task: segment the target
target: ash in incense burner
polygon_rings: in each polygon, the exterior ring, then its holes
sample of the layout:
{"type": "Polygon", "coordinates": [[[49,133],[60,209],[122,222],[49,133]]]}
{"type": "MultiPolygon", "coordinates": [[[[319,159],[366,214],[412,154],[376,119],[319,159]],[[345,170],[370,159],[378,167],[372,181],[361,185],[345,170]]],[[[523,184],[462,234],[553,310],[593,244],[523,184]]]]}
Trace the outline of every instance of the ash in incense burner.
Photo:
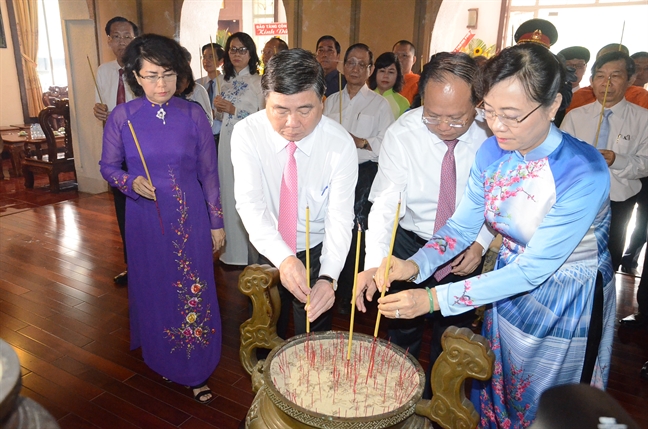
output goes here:
{"type": "Polygon", "coordinates": [[[347,361],[348,333],[332,332],[307,334],[292,338],[269,356],[264,372],[265,382],[275,403],[292,403],[297,411],[290,414],[302,421],[317,422],[318,418],[329,423],[333,419],[341,421],[362,418],[388,419],[393,425],[398,418],[387,418],[403,414],[402,420],[413,414],[416,403],[421,397],[425,380],[425,376],[419,363],[400,348],[382,340],[361,334],[354,334],[350,359],[347,361]]]}
{"type": "Polygon", "coordinates": [[[485,339],[466,328],[449,327],[442,338],[444,351],[435,363],[432,373],[432,389],[435,395],[431,401],[421,400],[425,379],[419,363],[400,348],[380,339],[376,340],[371,336],[354,333],[351,357],[347,362],[348,333],[328,332],[301,335],[284,342],[276,333],[276,323],[281,305],[276,285],[279,279],[278,271],[268,266],[251,265],[246,268],[239,278],[239,289],[253,301],[253,316],[241,325],[240,357],[242,365],[251,374],[253,390],[257,393],[245,419],[245,429],[295,428],[300,429],[323,428],[401,429],[430,428],[433,420],[446,429],[466,429],[475,427],[480,418],[464,393],[464,382],[467,377],[483,380],[491,378],[494,356],[485,339]],[[265,361],[258,361],[256,355],[257,348],[272,349],[265,361]]]}

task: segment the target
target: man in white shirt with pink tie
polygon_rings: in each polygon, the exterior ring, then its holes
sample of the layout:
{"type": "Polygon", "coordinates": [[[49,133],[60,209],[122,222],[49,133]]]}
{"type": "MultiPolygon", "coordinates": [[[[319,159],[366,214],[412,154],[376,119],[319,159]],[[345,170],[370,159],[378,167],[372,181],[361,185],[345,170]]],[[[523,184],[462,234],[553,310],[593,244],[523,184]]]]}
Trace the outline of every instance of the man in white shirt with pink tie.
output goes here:
{"type": "Polygon", "coordinates": [[[265,260],[279,269],[281,284],[279,288],[282,301],[282,308],[277,330],[280,337],[285,338],[291,307],[293,311],[295,334],[305,333],[306,316],[311,323],[311,331],[331,330],[331,308],[334,303],[337,280],[349,249],[354,215],[353,209],[354,193],[358,173],[356,148],[350,135],[341,125],[322,115],[325,86],[323,70],[313,54],[301,49],[278,52],[269,62],[262,79],[262,87],[266,102],[266,109],[250,115],[235,126],[232,137],[232,161],[234,169],[236,207],[253,244],[265,260]],[[310,285],[306,285],[305,255],[306,207],[310,212],[310,285]],[[310,293],[310,307],[304,307],[310,293]]]}

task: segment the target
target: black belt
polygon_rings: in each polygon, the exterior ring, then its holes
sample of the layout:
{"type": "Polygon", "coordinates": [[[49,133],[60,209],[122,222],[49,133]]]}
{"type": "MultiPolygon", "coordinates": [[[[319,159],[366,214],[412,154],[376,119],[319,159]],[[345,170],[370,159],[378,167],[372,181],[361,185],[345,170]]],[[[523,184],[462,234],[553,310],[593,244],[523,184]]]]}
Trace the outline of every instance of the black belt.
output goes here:
{"type": "Polygon", "coordinates": [[[406,230],[399,225],[398,228],[398,232],[404,234],[415,241],[418,245],[423,246],[429,241],[423,238],[422,238],[412,231],[406,230]]]}
{"type": "MultiPolygon", "coordinates": [[[[296,252],[296,257],[301,260],[305,262],[306,255],[306,251],[304,250],[302,251],[296,252]]],[[[322,242],[317,245],[312,247],[311,246],[310,252],[311,254],[315,252],[320,251],[321,253],[321,247],[322,249],[323,242],[322,242]]]]}

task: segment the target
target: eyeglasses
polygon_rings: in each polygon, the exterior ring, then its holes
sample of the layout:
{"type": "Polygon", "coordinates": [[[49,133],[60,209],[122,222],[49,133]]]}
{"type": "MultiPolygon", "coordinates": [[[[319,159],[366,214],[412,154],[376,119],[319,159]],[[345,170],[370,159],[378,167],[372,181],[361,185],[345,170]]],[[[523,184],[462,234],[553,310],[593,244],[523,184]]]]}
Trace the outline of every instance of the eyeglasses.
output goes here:
{"type": "Polygon", "coordinates": [[[442,120],[437,117],[430,117],[422,116],[422,122],[427,125],[432,125],[436,126],[444,123],[453,128],[461,128],[465,126],[468,121],[466,120],[442,120]]]}
{"type": "Polygon", "coordinates": [[[371,66],[371,64],[367,64],[363,62],[352,61],[348,61],[344,63],[345,67],[348,67],[349,69],[353,69],[357,67],[359,67],[361,69],[365,69],[371,66]]]}
{"type": "Polygon", "coordinates": [[[176,73],[172,73],[160,75],[151,75],[143,76],[138,73],[138,76],[148,82],[148,83],[155,84],[161,79],[165,82],[171,82],[177,79],[177,75],[176,73]]]}
{"type": "Polygon", "coordinates": [[[229,50],[230,55],[238,54],[241,55],[245,55],[247,52],[248,54],[248,48],[244,47],[230,47],[229,50]]]}
{"type": "MultiPolygon", "coordinates": [[[[502,114],[498,114],[494,111],[485,109],[481,107],[478,107],[477,110],[487,121],[494,121],[495,117],[499,118],[500,123],[510,128],[515,128],[537,110],[543,105],[540,104],[530,112],[526,115],[520,119],[507,116],[502,114]]],[[[483,105],[482,101],[479,106],[483,105]]]]}

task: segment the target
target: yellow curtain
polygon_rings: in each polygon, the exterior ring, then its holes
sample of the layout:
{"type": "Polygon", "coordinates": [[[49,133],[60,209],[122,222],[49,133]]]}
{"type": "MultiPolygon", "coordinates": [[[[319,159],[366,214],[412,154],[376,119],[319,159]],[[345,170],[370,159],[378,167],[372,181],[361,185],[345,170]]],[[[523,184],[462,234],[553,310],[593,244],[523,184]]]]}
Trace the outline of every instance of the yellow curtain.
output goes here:
{"type": "Polygon", "coordinates": [[[30,117],[37,117],[39,113],[44,107],[42,99],[42,89],[37,71],[38,35],[38,0],[19,0],[13,2],[15,10],[19,42],[22,59],[24,84],[26,88],[28,107],[30,117]]]}

